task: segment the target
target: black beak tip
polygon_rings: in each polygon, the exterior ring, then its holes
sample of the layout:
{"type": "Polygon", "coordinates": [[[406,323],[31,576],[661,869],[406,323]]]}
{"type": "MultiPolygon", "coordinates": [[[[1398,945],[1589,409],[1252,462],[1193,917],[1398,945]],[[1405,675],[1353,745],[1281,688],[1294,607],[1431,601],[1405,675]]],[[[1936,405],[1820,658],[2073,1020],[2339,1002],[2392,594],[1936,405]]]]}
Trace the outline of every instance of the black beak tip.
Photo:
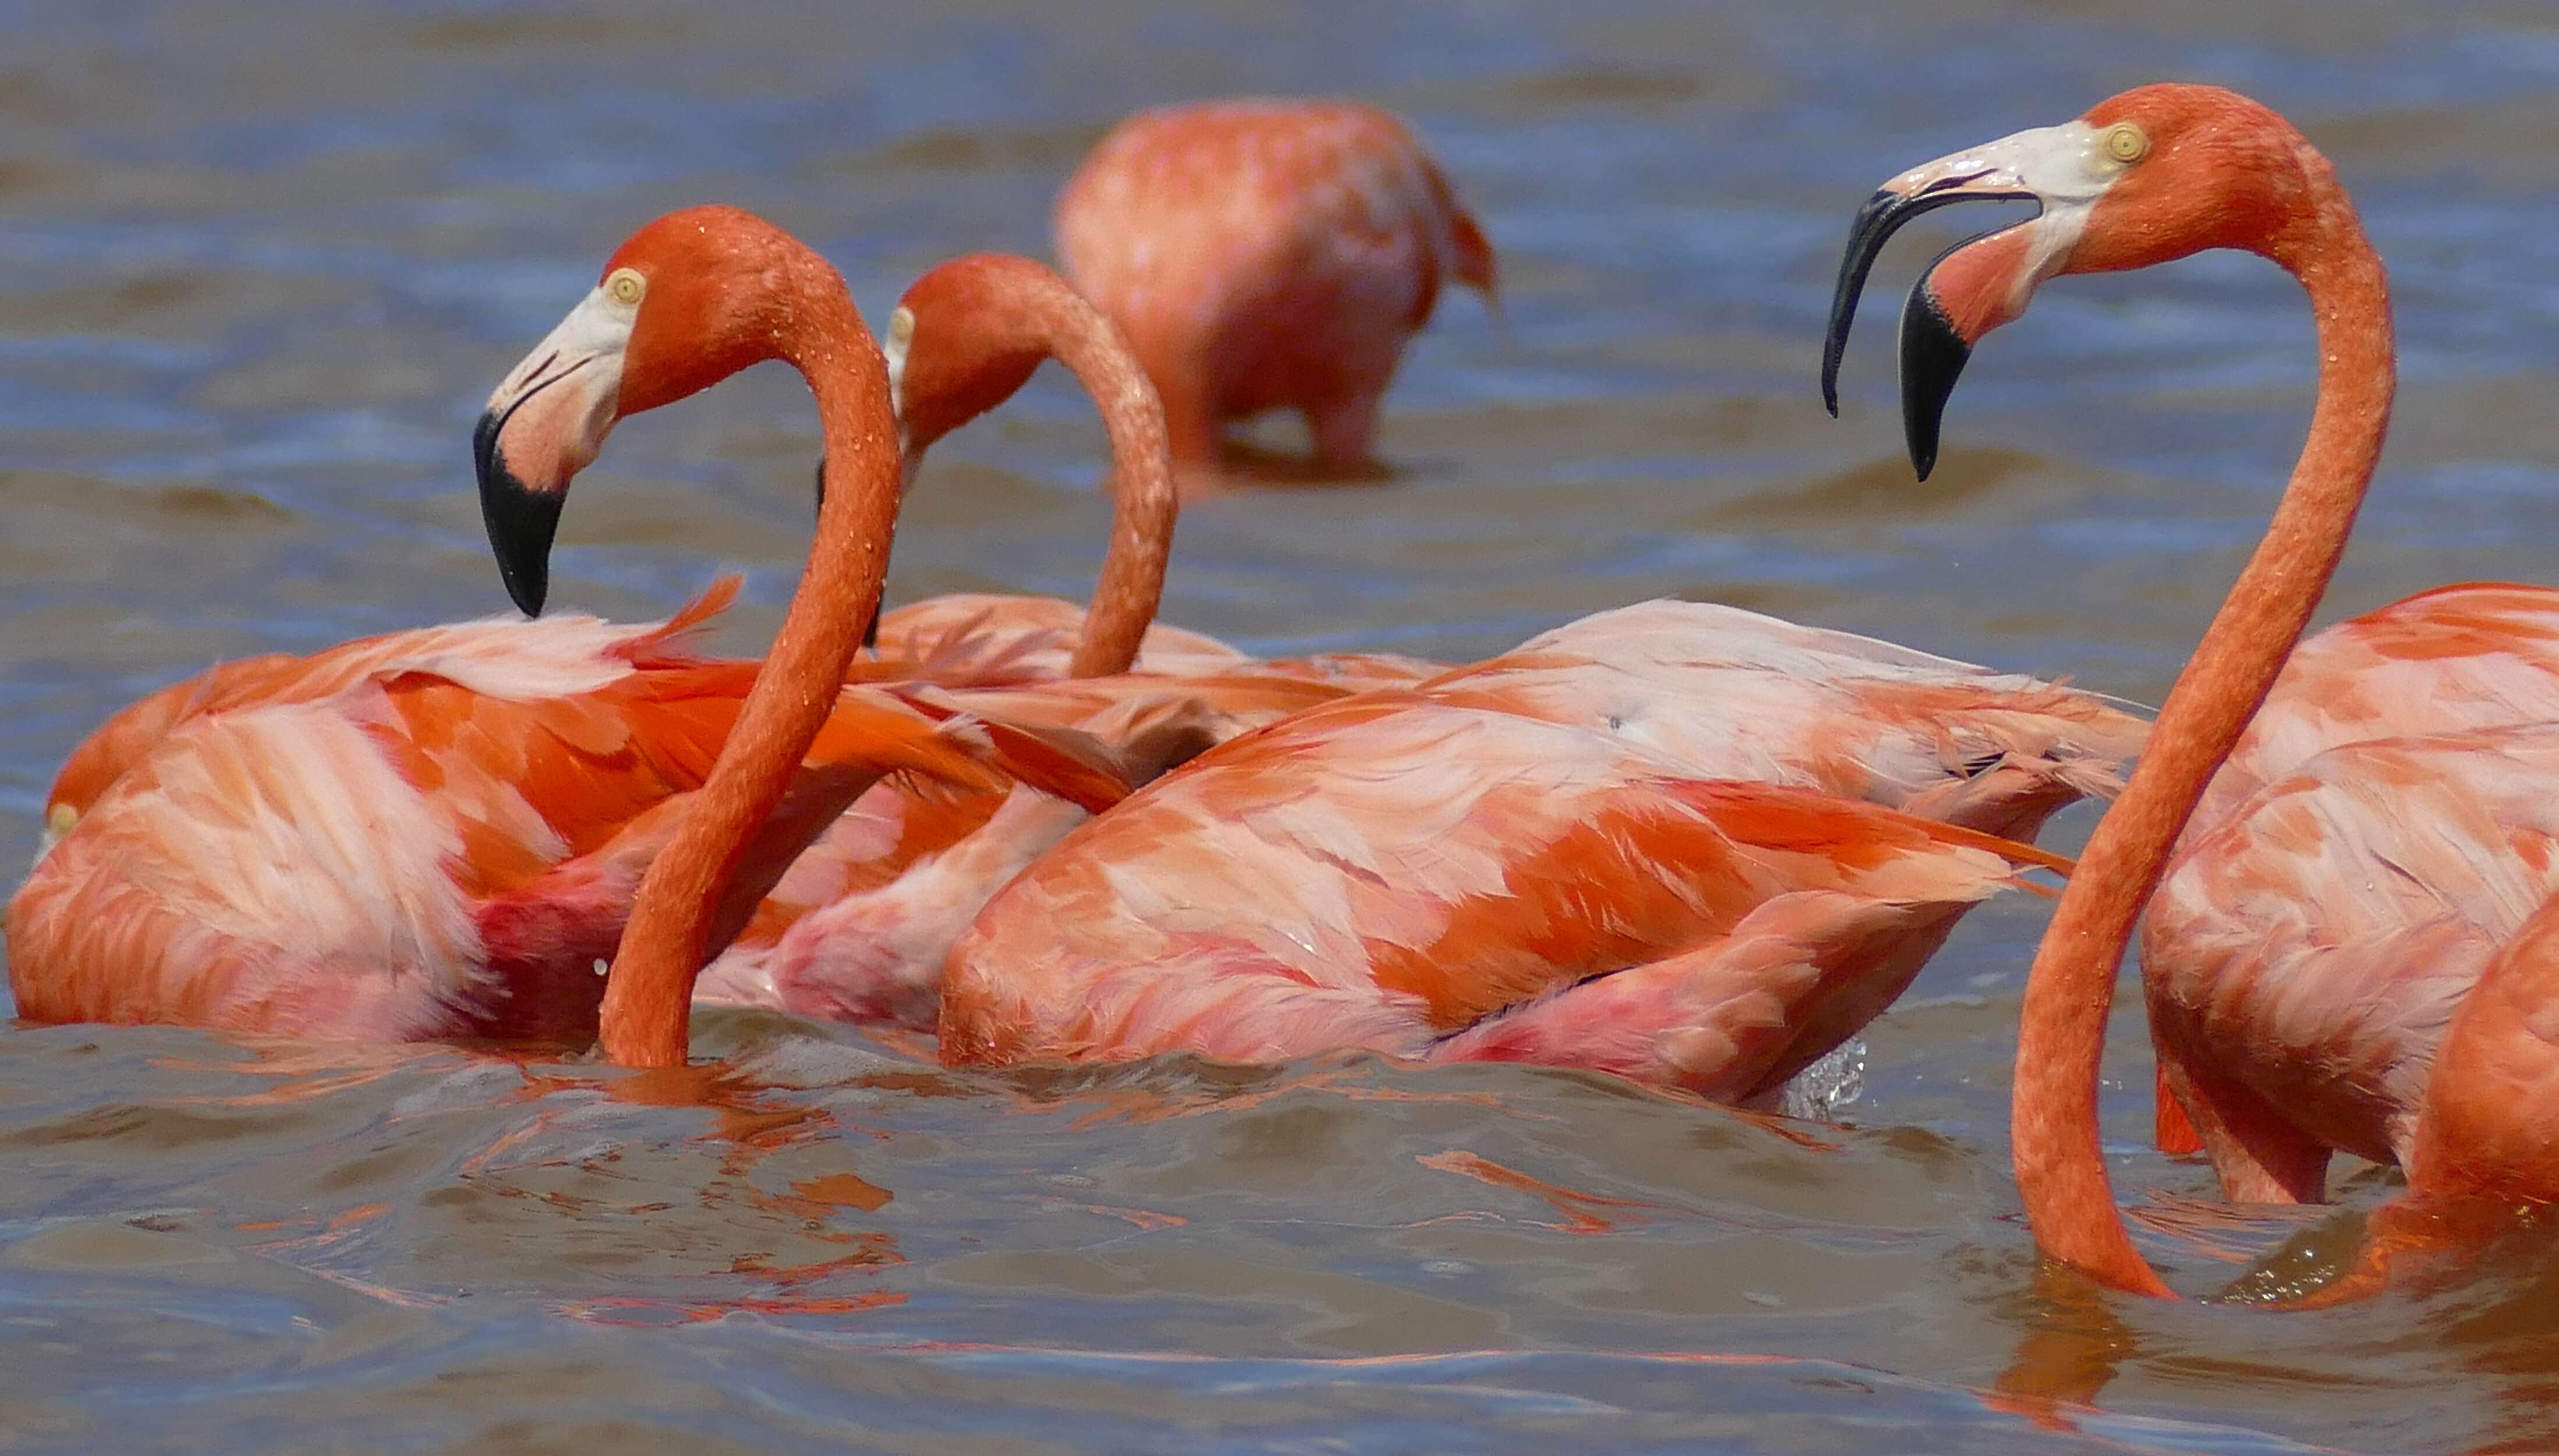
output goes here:
{"type": "Polygon", "coordinates": [[[497,447],[503,415],[485,412],[474,431],[474,460],[485,525],[506,588],[514,604],[528,617],[539,617],[547,599],[548,558],[566,494],[527,489],[509,470],[497,447]]]}
{"type": "Polygon", "coordinates": [[[1899,368],[1906,447],[1918,479],[1925,482],[1938,458],[1943,412],[1972,351],[1940,306],[1924,273],[1905,301],[1899,336],[1899,368]]]}
{"type": "Polygon", "coordinates": [[[1838,416],[1838,378],[1858,303],[1870,271],[1884,242],[1911,215],[1927,209],[1914,201],[1881,189],[1863,204],[1853,221],[1834,290],[1825,336],[1821,377],[1824,406],[1835,420],[1838,416]]]}

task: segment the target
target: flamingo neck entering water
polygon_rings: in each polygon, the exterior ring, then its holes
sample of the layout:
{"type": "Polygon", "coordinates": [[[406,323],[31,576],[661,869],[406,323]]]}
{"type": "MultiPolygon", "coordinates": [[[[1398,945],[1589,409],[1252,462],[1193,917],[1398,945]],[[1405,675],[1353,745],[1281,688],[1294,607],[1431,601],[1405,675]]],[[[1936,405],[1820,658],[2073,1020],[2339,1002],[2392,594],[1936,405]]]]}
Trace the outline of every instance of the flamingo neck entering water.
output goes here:
{"type": "Polygon", "coordinates": [[[2385,273],[2331,166],[2287,121],[2261,104],[2215,86],[2165,84],[2127,90],[2070,123],[2021,132],[1915,168],[1890,181],[1861,210],[1842,267],[1824,364],[1825,397],[1834,400],[1837,366],[1867,270],[1889,233],[1912,216],[1968,198],[2032,199],[2038,217],[1961,246],[1932,264],[1905,306],[1900,350],[1905,428],[1913,461],[1923,476],[1935,458],[1941,410],[1977,340],[2022,313],[2036,286],[2051,275],[2142,268],[2219,246],[2259,252],[2300,279],[2315,310],[2321,359],[2318,399],[2307,442],[2269,526],[2163,706],[2138,770],[2083,851],[2032,966],[2025,996],[2013,1095],[2014,1160],[2024,1202],[2042,1251],[2119,1289],[2163,1296],[2170,1292],[2134,1247],[2113,1201],[2099,1139],[2097,1094],[2103,1039],[2119,964],[2134,927],[2201,794],[2270,689],[2334,571],[2383,444],[2396,378],[2385,273]]]}
{"type": "Polygon", "coordinates": [[[2101,1151],[2096,1102],[2102,1046],[2118,965],[2136,923],[2199,798],[2273,684],[2340,558],[2382,447],[2396,382],[2393,337],[2384,271],[2343,193],[2331,182],[2292,247],[2269,254],[2301,279],[2316,313],[2321,364],[2318,398],[2308,440],[2264,538],[2241,573],[2164,704],[2138,771],[2090,839],[2032,965],[2023,1010],[2013,1108],[2014,1161],[2030,1220],[2045,1252],[2128,1292],[2169,1293],[2133,1245],[2112,1197],[2101,1151]]]}
{"type": "MultiPolygon", "coordinates": [[[[898,456],[885,363],[834,269],[787,233],[733,210],[703,208],[653,222],[619,252],[597,296],[630,314],[575,376],[597,401],[583,443],[566,454],[591,459],[612,417],[672,401],[764,359],[781,359],[803,373],[815,395],[827,449],[827,486],[808,565],[735,728],[678,829],[643,879],[604,992],[600,1039],[608,1057],[624,1065],[671,1068],[686,1061],[690,994],[714,917],[752,834],[772,812],[826,720],[878,598],[898,507],[898,456]]],[[[568,471],[527,481],[501,469],[494,490],[564,493],[568,471]]],[[[484,455],[506,465],[513,449],[504,415],[485,431],[484,455]]],[[[536,391],[562,367],[538,350],[527,376],[536,391]]],[[[510,412],[526,393],[521,381],[501,388],[510,412]]],[[[535,433],[523,458],[549,457],[535,433]]]]}
{"type": "Polygon", "coordinates": [[[686,1061],[692,983],[704,960],[710,922],[754,830],[771,814],[828,716],[861,639],[884,576],[898,504],[897,458],[884,364],[847,298],[835,309],[813,315],[785,345],[786,357],[807,375],[817,400],[828,452],[828,491],[806,571],[732,733],[678,832],[644,877],[609,976],[601,1013],[601,1044],[611,1061],[633,1067],[676,1067],[686,1061]]]}
{"type": "Polygon", "coordinates": [[[973,254],[941,264],[911,286],[890,322],[888,349],[911,475],[932,442],[1002,402],[1020,387],[1043,360],[1055,358],[1076,375],[1102,414],[1113,455],[1115,515],[1111,542],[1069,673],[1079,677],[1126,671],[1132,665],[1159,604],[1178,506],[1163,413],[1154,389],[1117,330],[1054,272],[1031,259],[999,254],[973,254]]]}

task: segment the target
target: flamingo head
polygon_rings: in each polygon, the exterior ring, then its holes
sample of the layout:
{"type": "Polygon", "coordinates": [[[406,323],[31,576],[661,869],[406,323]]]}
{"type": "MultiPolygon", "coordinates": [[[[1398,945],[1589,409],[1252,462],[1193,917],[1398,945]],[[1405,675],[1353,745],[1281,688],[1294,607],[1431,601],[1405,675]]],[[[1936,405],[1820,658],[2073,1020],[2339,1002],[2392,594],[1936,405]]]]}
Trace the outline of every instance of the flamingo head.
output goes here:
{"type": "Polygon", "coordinates": [[[889,318],[884,346],[905,459],[912,465],[933,443],[1010,398],[1054,351],[1051,334],[1029,304],[1050,290],[1065,288],[1045,266],[1025,257],[991,253],[967,255],[936,266],[910,286],[889,318]]]}
{"type": "Polygon", "coordinates": [[[1935,461],[1944,406],[1975,343],[2022,314],[2039,283],[2058,274],[2134,270],[2222,246],[2255,251],[2293,266],[2307,237],[2302,228],[2330,199],[2342,200],[2325,160],[2276,112],[2244,96],[2207,84],[2161,83],[2130,89],[2099,103],[2075,121],[2019,132],[1927,163],[1892,178],[1866,203],[1855,219],[1832,303],[1823,366],[1824,401],[1836,416],[1838,371],[1856,305],[1873,262],[1894,230],[1921,214],[1973,198],[2032,201],[2035,217],[1967,240],[1938,257],[1913,287],[1902,313],[1899,352],[1905,434],[1913,465],[1924,480],[1935,461]]]}
{"type": "Polygon", "coordinates": [[[595,286],[496,388],[474,432],[474,455],[485,522],[509,594],[524,613],[538,616],[546,597],[549,552],[568,485],[596,456],[617,420],[686,397],[758,363],[789,356],[790,312],[808,299],[843,298],[843,282],[823,260],[776,225],[735,208],[708,206],[674,212],[641,227],[612,254],[595,286]]]}

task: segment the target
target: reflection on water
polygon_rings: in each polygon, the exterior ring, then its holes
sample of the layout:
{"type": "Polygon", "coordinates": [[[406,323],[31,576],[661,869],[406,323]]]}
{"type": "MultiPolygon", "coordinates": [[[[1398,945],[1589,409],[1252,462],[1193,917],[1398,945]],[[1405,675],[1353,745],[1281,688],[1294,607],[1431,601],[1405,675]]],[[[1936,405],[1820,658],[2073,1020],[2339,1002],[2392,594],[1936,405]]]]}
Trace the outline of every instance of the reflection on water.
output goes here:
{"type": "MultiPolygon", "coordinates": [[[[1576,6],[954,3],[862,6],[15,2],[0,30],[0,863],[32,850],[43,785],[77,734],[137,692],[214,658],[501,609],[464,465],[477,403],[635,222],[677,204],[728,200],[771,214],[839,260],[873,317],[933,259],[971,247],[1040,248],[1050,191],[1113,116],[1138,103],[1239,90],[1359,92],[1414,115],[1505,249],[1507,333],[1461,302],[1422,340],[1390,404],[1388,486],[1236,495],[1186,513],[1167,614],[1259,649],[1483,653],[1571,615],[1657,594],[1713,597],[2155,699],[2258,527],[2307,416],[2311,332],[2297,290],[2246,258],[2054,286],[1975,361],[1924,488],[1900,465],[1881,319],[1861,333],[1838,425],[1815,402],[1815,340],[1847,215],[1881,177],[1969,140],[2065,117],[2123,83],[2171,74],[2237,83],[2292,113],[2336,159],[2392,264],[2407,373],[2390,455],[2331,616],[2446,578],[2542,578],[2559,513],[2559,18],[2532,0],[2397,6],[2163,0],[1576,6]]],[[[457,1050],[242,1046],[183,1032],[54,1028],[0,1032],[1,1432],[59,1448],[810,1449],[1583,1448],[2093,1450],[2517,1449],[2559,1439],[2559,1265],[2544,1235],[2361,1308],[2280,1318],[2227,1304],[2134,1305],[2034,1271],[2006,1167],[2005,1087],[2019,979],[2041,907],[1988,907],[1875,1031],[1852,1128],[1756,1119],[1589,1077],[1502,1067],[1414,1072],[1359,1059],[1251,1071],[1184,1062],[986,1077],[931,1067],[928,1048],[735,1013],[701,1029],[726,1070],[668,1081],[457,1050]]],[[[768,631],[804,542],[816,421],[796,383],[771,370],[622,428],[565,518],[556,595],[624,617],[662,612],[727,563],[754,572],[732,647],[768,631]]],[[[1097,427],[1062,379],[938,450],[903,536],[891,590],[1082,590],[1105,533],[1097,427]]],[[[2146,1247],[2199,1294],[2268,1256],[2334,1262],[2388,1180],[2353,1181],[2341,1216],[2223,1211],[2203,1170],[2146,1153],[2148,1072],[2137,1026],[2119,1028],[2106,1113],[2146,1247]]],[[[1925,256],[1923,238],[1885,258],[1876,311],[1925,256]]]]}

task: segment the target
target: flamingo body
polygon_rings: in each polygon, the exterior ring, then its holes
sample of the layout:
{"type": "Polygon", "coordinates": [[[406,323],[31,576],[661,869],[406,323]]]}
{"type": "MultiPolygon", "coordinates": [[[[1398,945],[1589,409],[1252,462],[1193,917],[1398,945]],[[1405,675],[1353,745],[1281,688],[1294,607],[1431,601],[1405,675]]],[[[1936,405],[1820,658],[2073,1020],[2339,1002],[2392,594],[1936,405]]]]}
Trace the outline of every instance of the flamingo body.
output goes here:
{"type": "Polygon", "coordinates": [[[1886,806],[1909,803],[2031,831],[2138,741],[2140,725],[2077,694],[1731,609],[1655,602],[1572,624],[1503,656],[1404,689],[1380,688],[1224,743],[1070,834],[997,895],[951,956],[941,1013],[948,1058],[1131,1057],[1176,1050],[1258,1061],[1345,1046],[1446,1060],[1526,1060],[1599,1068],[1733,1099],[1768,1092],[1887,1005],[1966,908],[2048,856],[1886,806]]]}
{"type": "Polygon", "coordinates": [[[2231,1198],[2254,1202],[2318,1201],[2332,1149],[2415,1168],[2421,1160],[2419,1127],[2448,1026],[2483,976],[2559,885],[2551,860],[2559,725],[2559,592],[2527,586],[2474,584],[2439,588],[2338,625],[2303,643],[2207,792],[2142,926],[2144,980],[2167,1092],[2186,1109],[2231,1198]]]}
{"type": "MultiPolygon", "coordinates": [[[[63,831],[10,904],[10,975],[20,1014],[45,1021],[173,1022],[233,1030],[376,1040],[493,1036],[570,1039],[593,1032],[599,958],[612,954],[623,912],[676,807],[702,783],[753,679],[757,664],[701,658],[689,641],[735,590],[730,581],[665,624],[622,628],[587,618],[474,623],[374,637],[305,658],[265,657],[228,665],[137,703],[75,756],[49,816],[63,831]]],[[[856,689],[831,718],[799,789],[811,802],[847,797],[892,768],[944,774],[976,786],[1003,783],[990,754],[893,695],[856,689]]],[[[750,851],[748,877],[770,879],[796,846],[769,838],[750,851]]]]}
{"type": "Polygon", "coordinates": [[[1428,322],[1443,283],[1455,280],[1491,293],[1495,280],[1491,247],[1408,125],[1386,110],[1354,102],[1243,100],[1158,109],[1129,117],[1107,134],[1063,190],[1055,214],[1056,243],[1065,273],[1123,331],[1162,396],[1175,457],[1185,465],[1214,461],[1220,425],[1280,407],[1304,414],[1321,464],[1342,469],[1369,464],[1378,408],[1408,340],[1428,322]]]}
{"type": "MultiPolygon", "coordinates": [[[[998,676],[1049,679],[1065,678],[1087,615],[1086,607],[1055,597],[997,593],[950,593],[911,603],[882,613],[876,638],[876,655],[880,661],[907,664],[930,676],[978,681],[998,676]]],[[[1158,622],[1146,627],[1130,669],[1174,673],[1213,671],[1239,666],[1252,660],[1248,655],[1216,639],[1158,622]]]]}

